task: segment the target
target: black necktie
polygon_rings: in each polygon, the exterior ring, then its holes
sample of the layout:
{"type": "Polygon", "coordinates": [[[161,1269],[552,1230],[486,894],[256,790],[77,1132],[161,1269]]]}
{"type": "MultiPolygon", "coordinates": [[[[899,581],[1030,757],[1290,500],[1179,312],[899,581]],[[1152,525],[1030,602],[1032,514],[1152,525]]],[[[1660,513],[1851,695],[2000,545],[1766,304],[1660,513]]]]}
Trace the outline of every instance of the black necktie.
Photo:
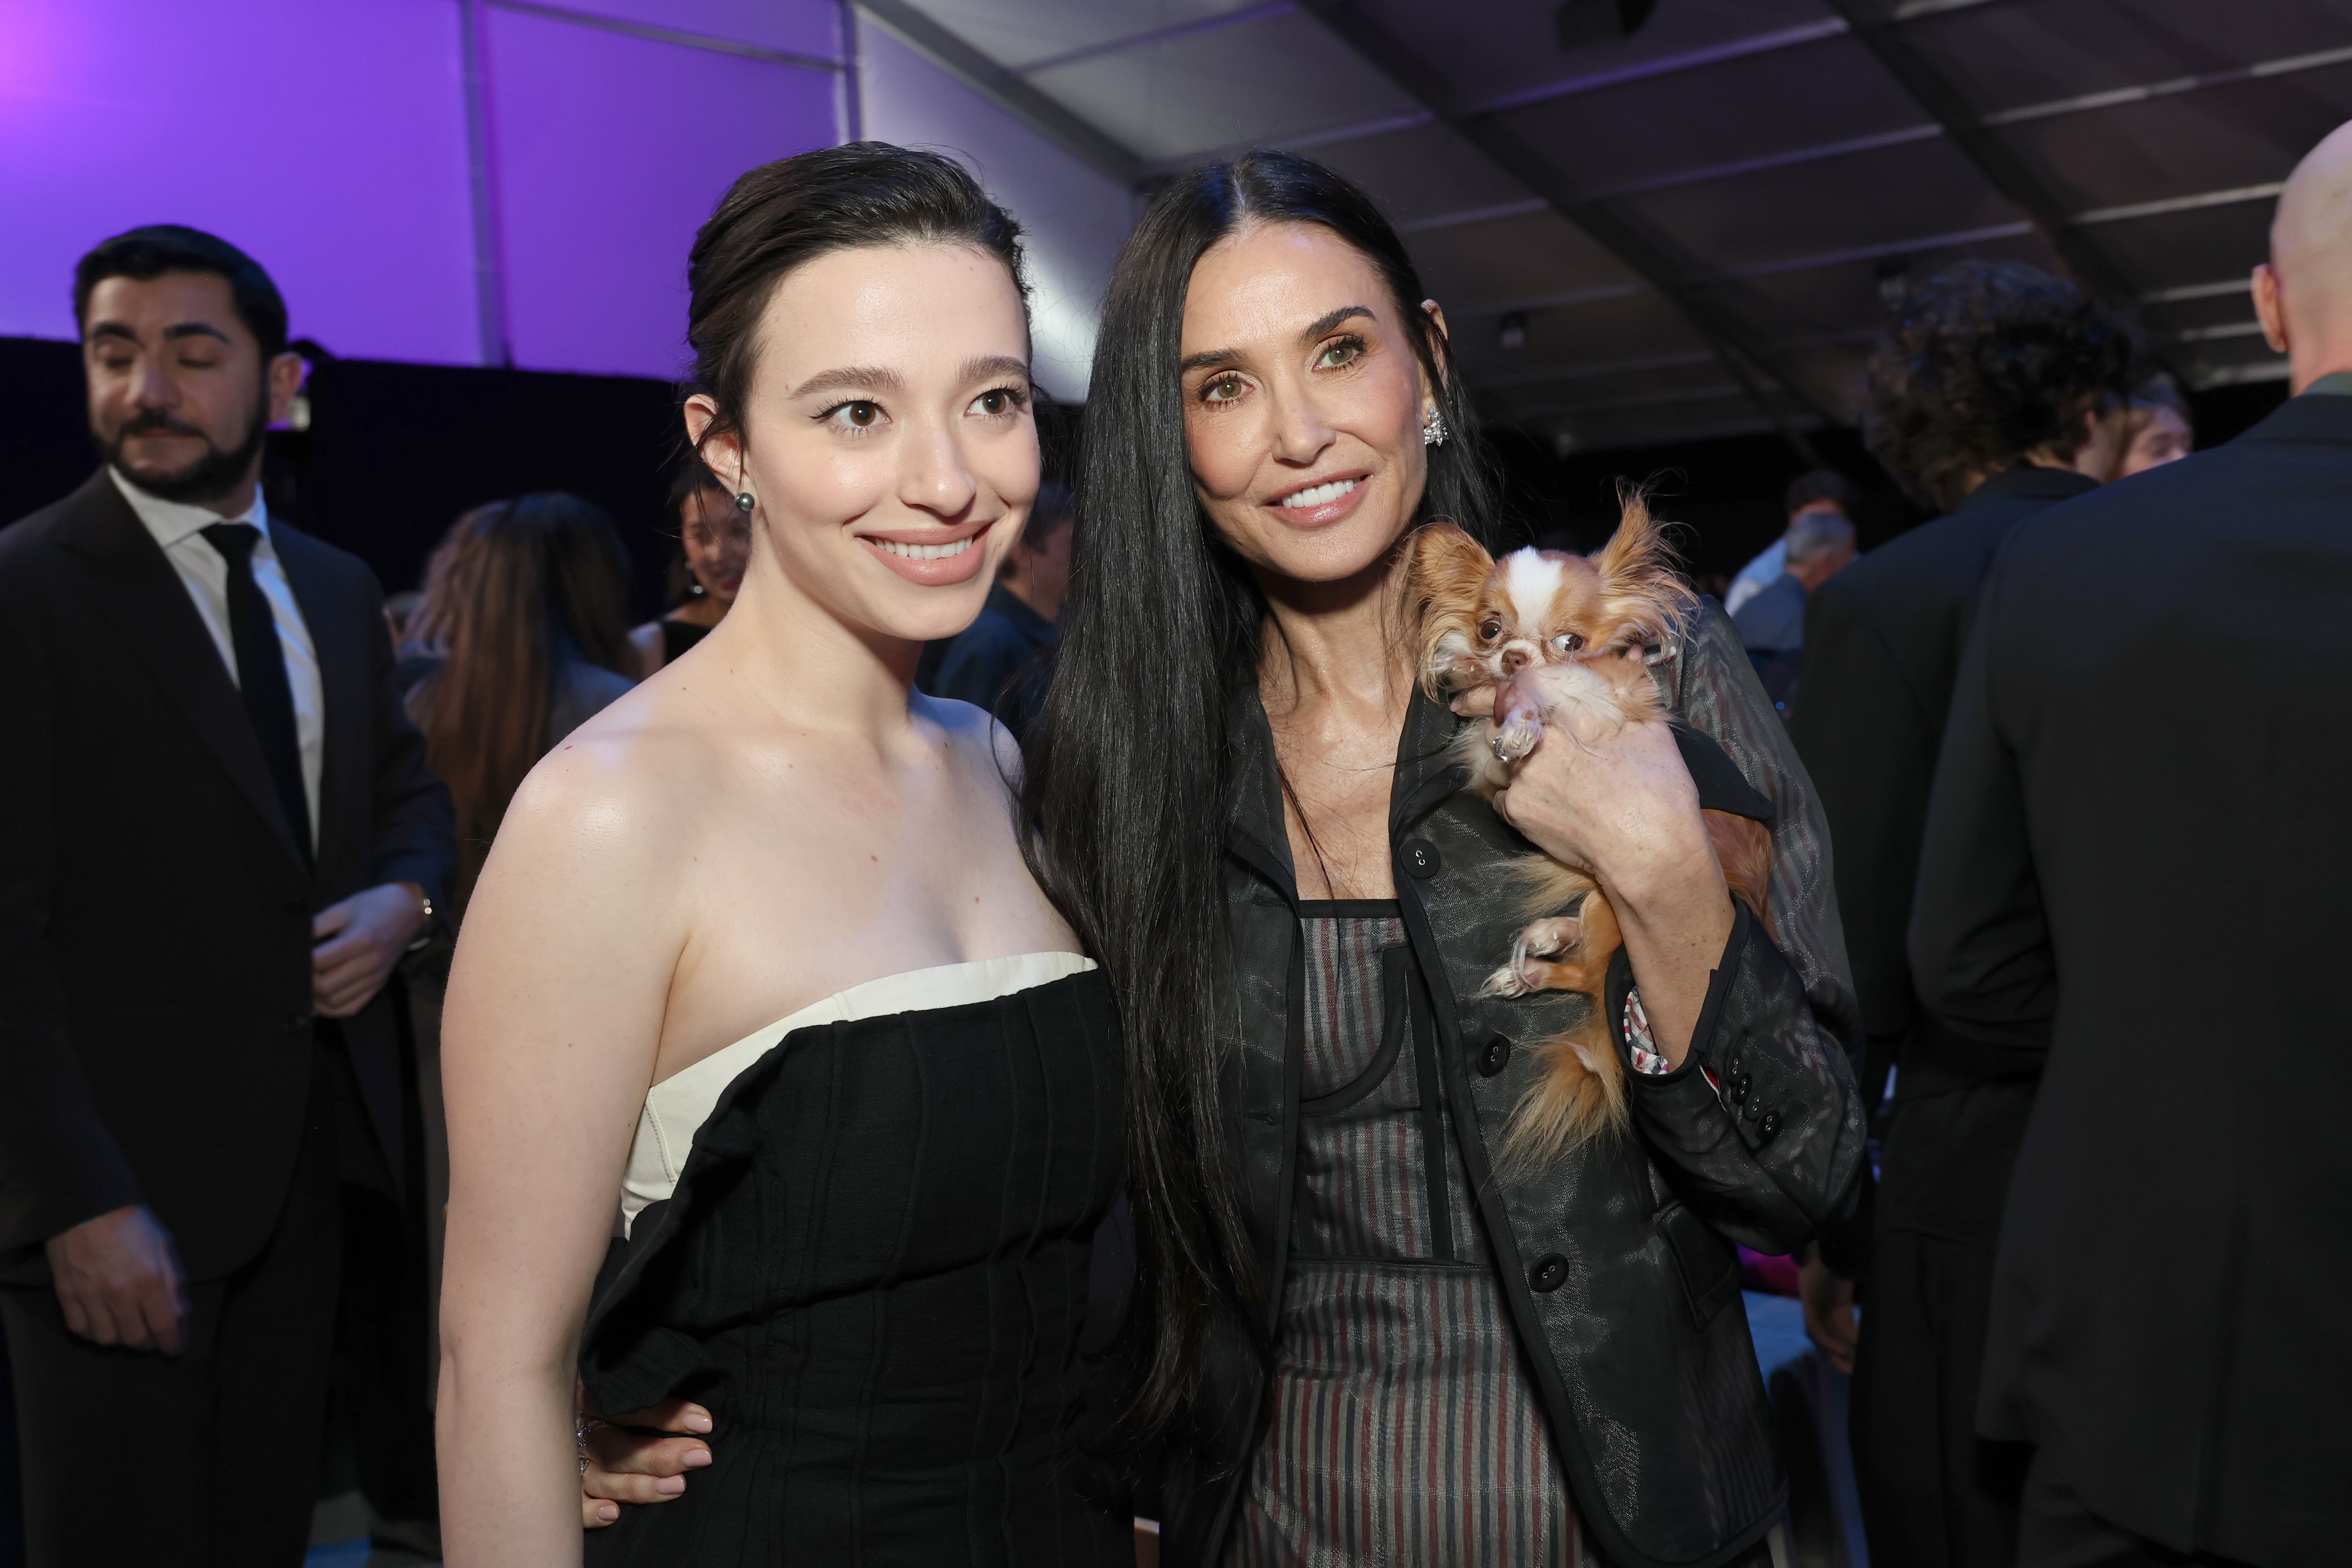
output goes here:
{"type": "Polygon", "coordinates": [[[306,865],[310,858],[310,827],[290,686],[271,607],[254,578],[251,557],[261,533],[254,525],[226,521],[205,526],[201,532],[227,565],[226,593],[232,645],[244,706],[306,865]]]}

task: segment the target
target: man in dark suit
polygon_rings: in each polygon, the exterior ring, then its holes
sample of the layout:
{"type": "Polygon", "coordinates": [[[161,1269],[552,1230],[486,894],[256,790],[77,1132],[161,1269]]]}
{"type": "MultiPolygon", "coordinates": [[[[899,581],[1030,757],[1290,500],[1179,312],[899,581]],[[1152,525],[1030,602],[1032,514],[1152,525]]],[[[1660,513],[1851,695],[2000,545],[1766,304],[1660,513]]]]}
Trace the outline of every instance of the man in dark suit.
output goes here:
{"type": "Polygon", "coordinates": [[[1805,690],[1791,731],[1831,823],[1839,901],[1866,1030],[1864,1088],[1875,1102],[1893,1068],[1895,1100],[1882,1131],[1881,1183],[1870,1205],[1825,1248],[1835,1269],[1807,1268],[1808,1324],[1832,1357],[1855,1369],[1852,1433],[1871,1554],[1879,1568],[2008,1568],[2015,1544],[2015,1465],[1979,1448],[1972,1431],[1982,1327],[2000,1205],[2034,1089],[2031,1070],[1967,1052],[1919,1017],[1903,947],[1930,784],[1973,599],[2000,542],[2024,517],[2093,489],[2109,463],[2136,376],[2134,334],[2068,283],[2021,264],[1966,263],[1921,285],[1874,363],[1865,439],[1913,499],[1947,513],[1880,548],[1816,588],[1807,610],[1805,690]],[[1866,1268],[1865,1308],[1856,1345],[1848,1275],[1866,1268]]]}
{"type": "Polygon", "coordinates": [[[2004,1208],[1993,1279],[1979,1430],[2033,1446],[2018,1561],[2023,1564],[2342,1563],[2352,1552],[2352,1351],[2343,1331],[2352,1291],[2352,1153],[2333,1092],[2352,1038],[2343,997],[2352,858],[2342,799],[2352,764],[2352,125],[2325,141],[2286,184],[2255,298],[2268,337],[2289,354],[2294,397],[2240,439],[2041,514],[2017,530],[1988,581],[1958,677],[1927,823],[1909,948],[1922,1006],[1959,1052],[2042,1074],[2004,1208]]]}
{"type": "Polygon", "coordinates": [[[85,258],[75,278],[94,437],[107,461],[75,494],[0,532],[0,1306],[17,1390],[31,1563],[297,1563],[305,1549],[336,1318],[344,1180],[395,1196],[405,1187],[403,1060],[385,980],[432,917],[453,863],[449,803],[398,706],[378,587],[365,565],[269,518],[257,487],[266,424],[285,415],[300,381],[280,298],[258,265],[215,237],[167,226],[117,237],[85,258]]]}

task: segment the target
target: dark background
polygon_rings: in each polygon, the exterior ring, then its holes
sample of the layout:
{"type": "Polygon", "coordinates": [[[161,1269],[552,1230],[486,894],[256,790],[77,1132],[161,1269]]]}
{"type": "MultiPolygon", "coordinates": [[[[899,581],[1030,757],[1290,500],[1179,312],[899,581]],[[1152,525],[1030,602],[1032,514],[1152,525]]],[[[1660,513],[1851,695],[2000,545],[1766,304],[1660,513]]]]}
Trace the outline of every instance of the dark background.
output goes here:
{"type": "MultiPolygon", "coordinates": [[[[661,608],[675,538],[664,509],[668,476],[682,449],[675,387],[653,380],[331,359],[315,364],[309,384],[310,427],[271,435],[267,485],[272,511],[369,561],[390,593],[418,585],[430,549],[457,515],[473,506],[536,489],[566,489],[603,505],[617,519],[635,564],[636,616],[648,618],[661,608]]],[[[1804,465],[1781,440],[1767,435],[1558,456],[1546,444],[1506,429],[1491,441],[1516,538],[1595,548],[1615,525],[1615,485],[1622,477],[1652,485],[1660,514],[1681,524],[1676,543],[1701,583],[1733,573],[1781,531],[1780,491],[1804,465]]],[[[77,344],[0,337],[0,520],[12,521],[68,493],[93,471],[77,344]]],[[[1866,549],[1921,521],[1849,428],[1814,433],[1822,455],[1864,491],[1857,530],[1866,549]]],[[[2285,395],[2283,382],[2219,387],[2191,395],[2200,447],[2230,439],[2267,414],[2285,395]]],[[[1066,477],[1075,453],[1078,407],[1039,405],[1047,474],[1066,477]]]]}

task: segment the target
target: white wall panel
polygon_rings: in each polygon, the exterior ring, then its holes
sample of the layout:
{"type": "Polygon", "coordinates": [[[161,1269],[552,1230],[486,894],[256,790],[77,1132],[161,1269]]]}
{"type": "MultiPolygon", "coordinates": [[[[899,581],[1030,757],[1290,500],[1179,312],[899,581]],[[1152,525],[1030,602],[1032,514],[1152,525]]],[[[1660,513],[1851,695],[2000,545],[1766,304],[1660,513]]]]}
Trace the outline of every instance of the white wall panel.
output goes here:
{"type": "Polygon", "coordinates": [[[1086,396],[1100,303],[1113,263],[1139,207],[1125,187],[1046,139],[878,26],[865,25],[858,30],[865,133],[871,138],[950,153],[974,170],[984,187],[1019,219],[1024,228],[1032,274],[1036,379],[1055,396],[1071,402],[1086,396]]]}

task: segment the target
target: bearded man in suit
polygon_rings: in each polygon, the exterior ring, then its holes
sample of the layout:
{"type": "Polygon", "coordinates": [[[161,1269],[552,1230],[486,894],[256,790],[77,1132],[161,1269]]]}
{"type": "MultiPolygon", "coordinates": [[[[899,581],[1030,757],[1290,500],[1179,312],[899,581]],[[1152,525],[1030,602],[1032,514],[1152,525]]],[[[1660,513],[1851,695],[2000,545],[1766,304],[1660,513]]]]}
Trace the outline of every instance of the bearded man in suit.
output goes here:
{"type": "Polygon", "coordinates": [[[74,279],[93,435],[106,462],[76,493],[0,532],[0,1308],[17,1388],[30,1562],[298,1563],[303,1554],[318,1467],[351,1188],[395,1206],[407,1188],[404,1058],[387,982],[403,952],[428,928],[454,863],[450,806],[398,704],[379,588],[366,565],[270,518],[257,486],[266,426],[287,414],[301,381],[281,298],[261,267],[225,240],[164,225],[115,237],[82,258],[74,279]]]}

